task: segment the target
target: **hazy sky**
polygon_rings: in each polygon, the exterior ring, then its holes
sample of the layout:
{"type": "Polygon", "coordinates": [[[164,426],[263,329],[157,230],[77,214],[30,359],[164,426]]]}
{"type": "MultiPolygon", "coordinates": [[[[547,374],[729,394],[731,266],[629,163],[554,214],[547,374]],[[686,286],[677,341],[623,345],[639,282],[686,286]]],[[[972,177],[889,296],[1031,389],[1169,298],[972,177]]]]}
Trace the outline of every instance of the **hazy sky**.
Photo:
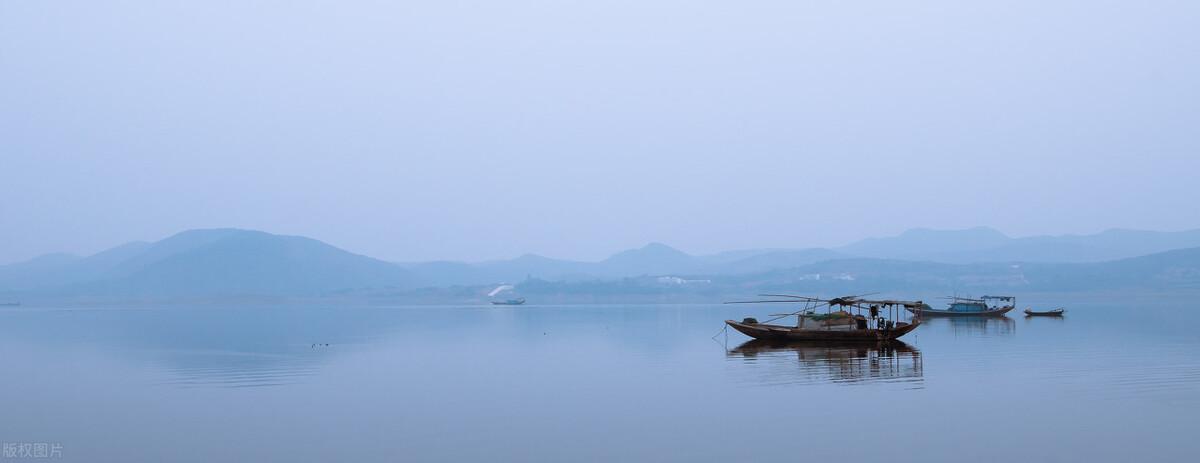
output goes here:
{"type": "Polygon", "coordinates": [[[198,1],[0,0],[0,263],[56,251],[88,254],[129,240],[156,240],[187,228],[228,226],[315,237],[353,251],[391,260],[503,258],[528,252],[591,260],[651,241],[663,241],[695,254],[736,248],[835,245],[915,227],[948,228],[988,225],[1013,235],[1096,232],[1111,227],[1175,230],[1200,227],[1200,2],[1190,1],[653,1],[198,1]]]}

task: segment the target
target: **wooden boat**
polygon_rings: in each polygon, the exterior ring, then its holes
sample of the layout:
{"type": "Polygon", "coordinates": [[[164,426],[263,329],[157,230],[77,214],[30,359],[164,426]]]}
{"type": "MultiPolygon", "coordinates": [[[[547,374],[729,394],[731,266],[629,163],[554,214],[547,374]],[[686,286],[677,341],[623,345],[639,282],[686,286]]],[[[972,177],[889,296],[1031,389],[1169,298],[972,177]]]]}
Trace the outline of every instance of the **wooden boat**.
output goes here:
{"type": "Polygon", "coordinates": [[[1024,313],[1028,316],[1040,316],[1059,317],[1063,316],[1065,312],[1065,308],[1058,308],[1046,311],[1035,311],[1029,308],[1025,308],[1024,313]]]}
{"type": "Polygon", "coordinates": [[[504,300],[505,301],[492,301],[491,304],[496,305],[521,305],[526,302],[525,298],[521,298],[504,300]]]}
{"type": "Polygon", "coordinates": [[[899,322],[893,328],[873,329],[868,328],[844,330],[804,329],[792,326],[739,322],[731,320],[726,320],[727,324],[743,334],[757,339],[771,341],[848,341],[877,342],[894,340],[906,334],[916,328],[921,323],[917,322],[910,323],[899,322]]]}
{"type": "MultiPolygon", "coordinates": [[[[1007,296],[984,296],[980,299],[976,299],[953,296],[947,298],[951,300],[947,309],[934,309],[927,305],[919,309],[924,316],[969,316],[973,317],[984,316],[1003,316],[1015,308],[1015,297],[1007,296]]],[[[911,312],[915,310],[914,308],[906,308],[911,312]]]]}
{"type": "Polygon", "coordinates": [[[730,303],[805,303],[804,307],[796,312],[779,315],[765,323],[759,323],[755,318],[749,317],[741,321],[725,320],[726,324],[739,332],[756,339],[779,342],[794,341],[883,342],[892,341],[914,330],[920,323],[919,301],[913,302],[890,300],[868,300],[853,296],[830,299],[822,299],[789,295],[763,295],[790,299],[782,300],[742,301],[730,303]],[[896,320],[903,314],[901,307],[919,307],[914,317],[908,322],[896,320]],[[795,326],[768,323],[791,315],[798,318],[795,326]],[[826,309],[822,315],[815,311],[822,307],[826,309]]]}

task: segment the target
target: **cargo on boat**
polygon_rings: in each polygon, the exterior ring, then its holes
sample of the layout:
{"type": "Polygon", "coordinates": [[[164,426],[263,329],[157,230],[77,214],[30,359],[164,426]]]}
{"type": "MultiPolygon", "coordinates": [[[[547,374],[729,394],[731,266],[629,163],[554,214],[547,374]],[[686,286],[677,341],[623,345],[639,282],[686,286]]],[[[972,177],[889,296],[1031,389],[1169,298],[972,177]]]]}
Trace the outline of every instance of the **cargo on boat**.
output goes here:
{"type": "Polygon", "coordinates": [[[767,294],[762,296],[781,298],[773,300],[741,301],[727,303],[781,303],[804,304],[800,311],[784,314],[777,314],[771,319],[761,322],[751,316],[740,321],[726,320],[727,325],[746,335],[757,339],[771,341],[827,341],[850,342],[885,342],[894,340],[910,332],[920,324],[920,301],[876,300],[864,299],[858,296],[851,296],[827,299],[790,295],[767,294]],[[769,323],[774,321],[795,316],[797,323],[793,326],[769,323]],[[910,321],[901,321],[904,309],[916,310],[910,321]]]}

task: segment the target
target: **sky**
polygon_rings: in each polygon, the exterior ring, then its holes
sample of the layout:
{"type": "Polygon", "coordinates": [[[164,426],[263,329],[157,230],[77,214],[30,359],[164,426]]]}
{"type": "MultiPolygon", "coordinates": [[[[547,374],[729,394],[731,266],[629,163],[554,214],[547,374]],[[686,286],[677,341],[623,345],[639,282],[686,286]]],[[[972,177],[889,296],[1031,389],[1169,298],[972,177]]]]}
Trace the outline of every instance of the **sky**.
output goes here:
{"type": "Polygon", "coordinates": [[[168,1],[0,1],[0,264],[52,252],[88,254],[131,240],[156,240],[190,228],[237,227],[313,237],[355,252],[394,261],[498,259],[529,253],[590,261],[656,240],[696,254],[743,248],[833,246],[913,228],[993,227],[1014,236],[1096,232],[1113,227],[1164,230],[1200,228],[1196,202],[1200,195],[1200,1],[654,1],[168,1]]]}

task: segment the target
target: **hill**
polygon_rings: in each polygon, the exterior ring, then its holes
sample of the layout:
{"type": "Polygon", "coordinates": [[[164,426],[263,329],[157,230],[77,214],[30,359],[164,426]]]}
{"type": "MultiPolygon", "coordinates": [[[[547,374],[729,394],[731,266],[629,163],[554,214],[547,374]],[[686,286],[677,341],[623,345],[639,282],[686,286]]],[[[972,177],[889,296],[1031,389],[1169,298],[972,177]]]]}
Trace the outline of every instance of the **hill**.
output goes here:
{"type": "Polygon", "coordinates": [[[759,272],[793,267],[830,259],[843,258],[848,255],[825,249],[778,250],[774,249],[737,251],[705,256],[694,256],[661,243],[651,243],[640,248],[623,251],[599,262],[584,262],[555,259],[531,254],[527,254],[514,259],[491,261],[479,263],[433,262],[402,264],[404,268],[412,272],[422,286],[435,286],[485,284],[504,282],[518,282],[530,278],[552,281],[584,281],[645,276],[669,276],[711,274],[724,275],[759,272]]]}
{"type": "Polygon", "coordinates": [[[1114,229],[1091,235],[1069,235],[1011,238],[986,226],[961,230],[941,230],[913,229],[892,237],[866,239],[837,249],[841,253],[864,257],[915,260],[954,263],[991,262],[1097,262],[1122,259],[1183,248],[1200,247],[1200,230],[1166,232],[1114,229]]]}
{"type": "Polygon", "coordinates": [[[886,259],[862,258],[830,260],[786,269],[750,274],[702,276],[688,282],[648,277],[588,282],[555,282],[535,280],[520,284],[517,289],[532,300],[561,302],[707,302],[753,298],[756,293],[798,293],[830,296],[876,292],[912,298],[922,298],[953,294],[979,295],[988,294],[1024,294],[1032,292],[1150,292],[1191,291],[1200,289],[1200,247],[1100,263],[1049,263],[1019,264],[997,263],[957,264],[886,259]]]}
{"type": "Polygon", "coordinates": [[[9,266],[1,272],[0,289],[9,292],[22,292],[45,295],[117,298],[172,298],[259,295],[314,296],[342,290],[379,286],[403,287],[414,279],[407,272],[394,264],[351,253],[310,238],[275,235],[258,231],[231,229],[188,230],[154,243],[130,243],[87,257],[60,263],[33,276],[23,272],[31,267],[31,262],[9,266]],[[16,279],[13,274],[27,275],[16,279]]]}

